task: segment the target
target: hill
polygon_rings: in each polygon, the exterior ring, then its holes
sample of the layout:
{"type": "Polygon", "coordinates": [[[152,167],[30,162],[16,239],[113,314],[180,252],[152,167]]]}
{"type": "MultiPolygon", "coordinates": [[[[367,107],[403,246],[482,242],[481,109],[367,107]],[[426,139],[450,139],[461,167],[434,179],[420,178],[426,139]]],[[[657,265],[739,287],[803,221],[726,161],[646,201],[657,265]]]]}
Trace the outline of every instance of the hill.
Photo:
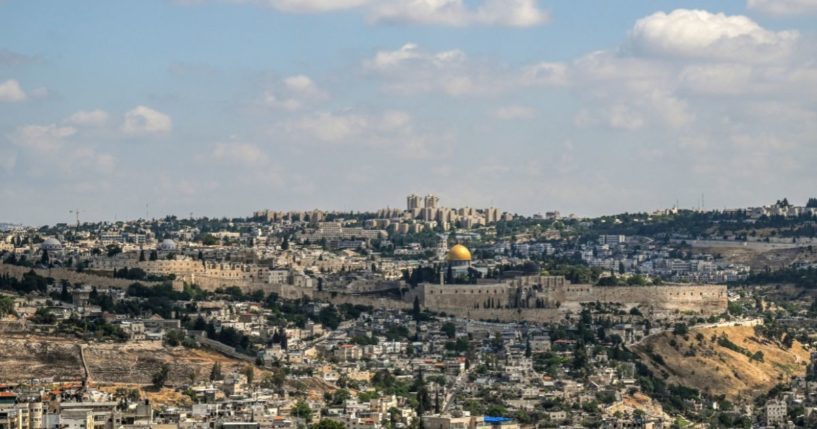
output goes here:
{"type": "Polygon", "coordinates": [[[181,347],[165,347],[156,342],[104,343],[85,343],[72,338],[32,335],[4,335],[0,340],[0,380],[7,382],[20,382],[34,378],[41,379],[54,377],[55,381],[72,381],[81,380],[84,374],[82,358],[84,357],[92,384],[123,383],[138,385],[149,385],[153,374],[165,363],[170,367],[169,385],[180,385],[207,378],[214,362],[221,362],[224,373],[239,369],[247,364],[204,349],[189,349],[181,347]]]}
{"type": "Polygon", "coordinates": [[[809,353],[796,340],[789,350],[767,339],[757,337],[753,327],[741,326],[693,328],[685,337],[667,332],[650,337],[632,348],[656,376],[663,376],[669,383],[682,385],[715,395],[724,395],[732,402],[743,402],[765,393],[777,384],[789,380],[792,376],[805,374],[809,353]]]}

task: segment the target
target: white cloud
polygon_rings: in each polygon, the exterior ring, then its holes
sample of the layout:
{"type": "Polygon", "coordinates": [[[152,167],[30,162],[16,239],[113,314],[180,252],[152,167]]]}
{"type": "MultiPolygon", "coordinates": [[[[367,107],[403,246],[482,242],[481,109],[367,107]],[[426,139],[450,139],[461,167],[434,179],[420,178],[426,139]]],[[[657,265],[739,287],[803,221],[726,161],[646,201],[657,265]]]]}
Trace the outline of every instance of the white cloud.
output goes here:
{"type": "Polygon", "coordinates": [[[548,62],[542,62],[540,63],[526,67],[522,71],[522,82],[531,85],[563,85],[567,83],[569,79],[567,75],[568,68],[566,64],[562,63],[548,62]]]}
{"type": "Polygon", "coordinates": [[[301,109],[309,104],[325,100],[328,98],[328,94],[318,87],[312,79],[304,75],[296,75],[285,78],[280,82],[275,83],[274,87],[265,91],[263,100],[264,104],[270,107],[283,109],[292,111],[301,109]]]}
{"type": "Polygon", "coordinates": [[[359,135],[368,130],[372,120],[368,116],[356,114],[338,114],[323,112],[307,117],[303,118],[295,124],[295,128],[323,142],[339,142],[344,141],[359,135]]]}
{"type": "MultiPolygon", "coordinates": [[[[474,6],[469,6],[465,0],[222,0],[230,3],[251,4],[269,7],[279,11],[295,13],[324,13],[351,9],[358,10],[364,14],[373,22],[451,26],[459,27],[473,25],[517,27],[529,27],[546,23],[550,20],[549,12],[538,7],[538,0],[482,0],[474,6]]],[[[206,0],[174,0],[179,4],[199,4],[206,0]]]]}
{"type": "Polygon", "coordinates": [[[158,134],[169,133],[172,129],[172,121],[170,116],[158,111],[145,106],[140,105],[129,111],[124,116],[124,122],[121,130],[128,135],[135,135],[158,134]]]}
{"type": "Polygon", "coordinates": [[[549,15],[546,11],[539,9],[536,0],[485,0],[474,9],[465,4],[464,0],[393,0],[378,3],[373,6],[371,12],[371,19],[376,21],[441,25],[451,26],[482,25],[495,26],[526,27],[538,25],[545,23],[549,20],[549,15]]]}
{"type": "Polygon", "coordinates": [[[817,13],[817,0],[748,0],[747,7],[751,10],[755,10],[765,14],[779,16],[784,16],[808,14],[812,14],[817,13]]]}
{"type": "Polygon", "coordinates": [[[77,111],[64,120],[65,123],[80,126],[99,126],[103,125],[107,122],[109,115],[106,111],[98,109],[87,111],[77,111]]]}
{"type": "Polygon", "coordinates": [[[75,128],[67,126],[59,126],[54,123],[49,125],[26,125],[18,127],[14,133],[10,136],[12,142],[21,147],[42,152],[52,152],[58,150],[62,145],[63,140],[77,133],[75,128]]]}
{"type": "Polygon", "coordinates": [[[250,3],[270,7],[281,11],[299,13],[320,13],[355,8],[371,3],[372,0],[227,0],[236,3],[250,3]]]}
{"type": "Polygon", "coordinates": [[[4,82],[0,83],[0,102],[17,102],[26,100],[28,97],[21,87],[18,81],[13,79],[9,79],[4,82]]]}
{"type": "Polygon", "coordinates": [[[715,14],[702,10],[693,10],[679,9],[669,13],[659,12],[638,20],[635,24],[630,37],[631,46],[635,52],[643,54],[681,58],[695,58],[755,62],[765,62],[789,55],[800,37],[797,31],[784,31],[776,32],[765,29],[747,17],[738,15],[728,16],[722,13],[715,14]]]}
{"type": "Polygon", "coordinates": [[[429,52],[412,43],[407,43],[397,50],[389,51],[378,51],[373,58],[363,61],[364,69],[383,78],[385,82],[384,87],[386,91],[402,95],[410,95],[429,92],[446,94],[452,96],[464,96],[494,94],[502,92],[518,82],[517,76],[508,76],[508,71],[489,63],[472,60],[462,51],[457,49],[437,52],[429,52]]]}
{"type": "Polygon", "coordinates": [[[506,106],[503,106],[495,110],[494,115],[496,118],[504,120],[525,119],[529,119],[535,117],[536,111],[529,107],[517,105],[510,105],[506,106]]]}
{"type": "Polygon", "coordinates": [[[69,144],[65,143],[77,134],[77,129],[70,126],[61,126],[56,124],[40,125],[21,125],[9,136],[12,143],[20,147],[22,154],[28,154],[34,160],[34,164],[30,166],[30,175],[48,175],[57,172],[65,176],[90,171],[109,173],[114,169],[116,162],[115,157],[109,154],[99,152],[92,147],[76,144],[75,140],[69,144]]]}

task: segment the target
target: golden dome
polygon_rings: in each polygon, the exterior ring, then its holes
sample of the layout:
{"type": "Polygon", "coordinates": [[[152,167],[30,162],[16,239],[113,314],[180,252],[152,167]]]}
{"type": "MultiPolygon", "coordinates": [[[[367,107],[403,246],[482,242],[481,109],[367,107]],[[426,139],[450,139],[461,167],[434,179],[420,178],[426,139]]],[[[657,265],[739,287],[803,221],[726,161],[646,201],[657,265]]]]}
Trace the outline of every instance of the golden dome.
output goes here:
{"type": "Polygon", "coordinates": [[[447,259],[450,261],[471,261],[472,257],[471,253],[468,248],[460,244],[456,244],[449,250],[447,259]]]}

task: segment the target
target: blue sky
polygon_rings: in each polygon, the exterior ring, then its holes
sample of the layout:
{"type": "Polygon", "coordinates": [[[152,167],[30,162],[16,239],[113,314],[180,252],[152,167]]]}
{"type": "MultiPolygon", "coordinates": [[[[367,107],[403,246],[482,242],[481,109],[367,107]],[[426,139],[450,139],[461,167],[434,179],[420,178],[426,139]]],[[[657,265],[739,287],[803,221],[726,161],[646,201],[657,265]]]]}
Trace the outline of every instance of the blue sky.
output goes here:
{"type": "Polygon", "coordinates": [[[70,220],[69,209],[79,208],[87,219],[139,218],[149,203],[151,215],[241,216],[257,209],[370,209],[401,205],[407,192],[437,193],[448,206],[492,206],[527,214],[556,209],[586,215],[695,205],[703,192],[709,207],[759,205],[786,196],[798,203],[815,194],[817,150],[817,2],[813,0],[558,2],[527,0],[264,0],[26,1],[4,0],[0,8],[0,220],[35,224],[70,220]]]}

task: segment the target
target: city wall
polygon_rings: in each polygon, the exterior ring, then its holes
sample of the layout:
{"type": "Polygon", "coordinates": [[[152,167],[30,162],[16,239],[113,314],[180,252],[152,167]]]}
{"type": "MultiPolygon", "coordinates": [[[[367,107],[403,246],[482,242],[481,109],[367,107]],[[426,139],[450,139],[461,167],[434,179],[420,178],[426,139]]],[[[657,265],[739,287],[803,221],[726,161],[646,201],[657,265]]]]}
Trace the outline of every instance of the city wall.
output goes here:
{"type": "MultiPolygon", "coordinates": [[[[49,269],[33,269],[39,276],[54,278],[57,283],[65,279],[73,285],[80,284],[100,288],[116,287],[117,288],[125,289],[136,281],[77,272],[73,270],[62,268],[53,268],[49,269]]],[[[6,264],[0,264],[0,274],[6,274],[21,279],[23,275],[31,270],[31,268],[6,264]]],[[[141,284],[151,286],[160,284],[155,282],[148,282],[140,281],[141,284]]]]}
{"type": "Polygon", "coordinates": [[[620,304],[626,309],[635,307],[652,312],[682,312],[706,315],[721,314],[727,310],[727,288],[723,285],[677,285],[655,286],[596,286],[555,281],[552,277],[533,276],[523,280],[491,284],[461,285],[422,284],[408,293],[405,299],[412,300],[417,297],[423,306],[433,310],[459,314],[465,311],[474,314],[489,314],[491,310],[502,310],[543,311],[557,309],[564,311],[578,311],[582,304],[598,302],[620,304]]]}

